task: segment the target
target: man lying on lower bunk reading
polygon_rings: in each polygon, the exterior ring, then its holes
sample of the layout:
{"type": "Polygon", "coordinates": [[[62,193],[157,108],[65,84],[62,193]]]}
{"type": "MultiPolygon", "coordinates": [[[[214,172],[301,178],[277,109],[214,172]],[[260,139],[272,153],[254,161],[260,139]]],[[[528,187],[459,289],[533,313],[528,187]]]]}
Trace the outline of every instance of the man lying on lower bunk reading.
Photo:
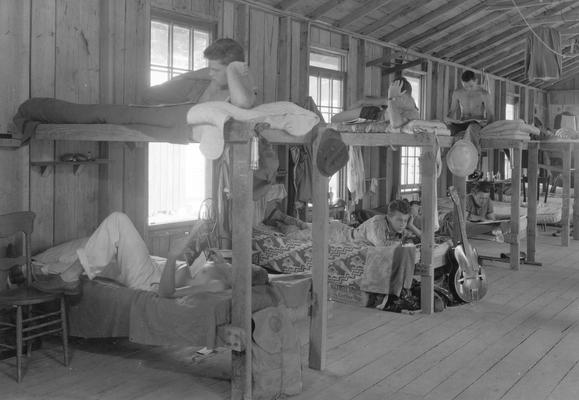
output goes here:
{"type": "Polygon", "coordinates": [[[131,221],[124,213],[114,212],[104,219],[92,235],[70,257],[61,257],[59,262],[70,264],[63,267],[60,274],[33,282],[33,287],[46,292],[62,292],[69,295],[80,294],[80,275],[85,274],[91,279],[101,275],[110,276],[112,272],[116,281],[130,288],[157,292],[162,297],[176,297],[205,292],[217,292],[230,288],[232,280],[231,266],[221,258],[201,264],[193,275],[185,262],[177,260],[188,253],[196,260],[209,245],[210,223],[200,220],[186,237],[173,241],[166,262],[158,261],[151,258],[146,245],[131,221]]]}
{"type": "MultiPolygon", "coordinates": [[[[375,215],[355,228],[337,221],[330,221],[328,234],[330,242],[369,242],[374,246],[384,247],[397,245],[392,258],[392,268],[389,285],[389,292],[386,296],[371,292],[367,307],[375,307],[390,311],[395,311],[400,309],[419,308],[419,301],[411,295],[410,290],[414,274],[416,250],[414,244],[420,242],[421,232],[414,224],[410,211],[410,204],[405,200],[394,200],[389,203],[386,215],[375,215]]],[[[312,225],[287,215],[275,208],[263,222],[269,225],[275,226],[290,239],[312,240],[312,225]]],[[[370,275],[373,271],[368,271],[370,275]]]]}
{"type": "MultiPolygon", "coordinates": [[[[490,197],[490,192],[492,189],[492,183],[485,181],[480,181],[472,188],[470,193],[466,197],[465,201],[466,221],[466,232],[468,237],[472,237],[484,234],[493,234],[499,242],[503,241],[503,234],[510,231],[510,222],[507,220],[497,220],[495,216],[493,202],[490,197]]],[[[440,233],[453,238],[454,225],[453,220],[454,211],[445,216],[441,225],[440,233]]]]}

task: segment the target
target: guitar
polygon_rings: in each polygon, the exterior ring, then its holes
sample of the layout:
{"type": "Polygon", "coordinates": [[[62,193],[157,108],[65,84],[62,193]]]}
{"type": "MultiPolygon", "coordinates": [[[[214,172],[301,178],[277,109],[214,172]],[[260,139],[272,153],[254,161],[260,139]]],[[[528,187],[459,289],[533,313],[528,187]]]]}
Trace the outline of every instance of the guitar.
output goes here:
{"type": "Polygon", "coordinates": [[[470,302],[477,301],[483,298],[487,291],[487,282],[485,274],[482,267],[479,263],[476,249],[469,244],[466,232],[466,222],[459,197],[455,187],[451,186],[449,190],[455,207],[455,211],[458,217],[460,229],[460,239],[454,248],[452,253],[453,257],[453,266],[450,273],[449,285],[454,294],[464,302],[470,302]]]}

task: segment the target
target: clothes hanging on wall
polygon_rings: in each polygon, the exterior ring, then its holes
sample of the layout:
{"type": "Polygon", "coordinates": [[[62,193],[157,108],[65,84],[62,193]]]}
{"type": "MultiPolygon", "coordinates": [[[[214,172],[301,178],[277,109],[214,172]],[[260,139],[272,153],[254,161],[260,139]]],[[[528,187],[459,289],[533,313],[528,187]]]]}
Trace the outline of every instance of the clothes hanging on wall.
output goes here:
{"type": "Polygon", "coordinates": [[[528,33],[527,46],[525,57],[525,66],[527,77],[531,82],[538,79],[547,80],[551,80],[560,79],[562,71],[561,41],[559,32],[555,29],[547,27],[537,27],[528,33]]]}
{"type": "Polygon", "coordinates": [[[290,146],[290,154],[294,163],[293,176],[293,182],[295,193],[294,201],[310,202],[312,198],[312,173],[313,169],[312,156],[311,152],[308,147],[300,145],[298,146],[290,146]]]}
{"type": "Polygon", "coordinates": [[[364,163],[361,146],[349,146],[349,160],[347,166],[347,186],[352,195],[352,200],[355,202],[362,200],[365,193],[365,178],[364,163]]]}

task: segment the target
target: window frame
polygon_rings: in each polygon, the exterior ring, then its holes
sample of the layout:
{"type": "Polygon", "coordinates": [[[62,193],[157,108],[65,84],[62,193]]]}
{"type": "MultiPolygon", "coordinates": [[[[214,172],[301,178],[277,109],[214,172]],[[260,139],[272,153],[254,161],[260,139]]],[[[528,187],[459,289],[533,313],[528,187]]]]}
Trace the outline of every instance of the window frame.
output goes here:
{"type": "MultiPolygon", "coordinates": [[[[318,78],[326,78],[336,80],[340,80],[342,84],[341,97],[341,111],[344,110],[346,100],[347,78],[347,51],[339,51],[336,49],[328,49],[316,46],[310,46],[308,53],[308,95],[310,92],[310,78],[314,75],[318,78]],[[312,53],[337,57],[340,57],[340,71],[332,70],[310,65],[310,58],[312,53]]],[[[337,181],[337,193],[333,193],[333,201],[337,198],[346,199],[347,181],[346,166],[335,174],[337,181]]],[[[330,182],[328,190],[332,192],[332,186],[330,182]]],[[[316,106],[321,107],[316,102],[316,106]]],[[[326,123],[330,123],[332,121],[326,121],[326,123]]],[[[329,181],[333,180],[332,176],[329,181]]],[[[322,115],[326,113],[323,111],[322,115]]]]}
{"type": "MultiPolygon", "coordinates": [[[[399,186],[401,195],[408,197],[420,193],[420,189],[422,182],[420,172],[420,158],[422,151],[421,147],[411,146],[403,146],[400,150],[400,184],[399,186]],[[410,164],[407,163],[408,167],[403,169],[404,158],[413,159],[414,168],[418,171],[415,175],[416,179],[416,183],[409,184],[404,182],[408,180],[408,173],[410,169],[410,164]],[[413,155],[407,156],[403,156],[404,151],[411,152],[411,148],[414,148],[413,155]],[[404,177],[403,175],[406,170],[406,174],[404,177]]],[[[419,80],[420,90],[420,100],[418,105],[420,116],[423,120],[425,117],[425,108],[426,100],[425,96],[426,92],[426,72],[413,70],[404,70],[402,76],[406,78],[417,79],[419,80]]]]}
{"type": "MultiPolygon", "coordinates": [[[[187,16],[180,14],[152,7],[149,22],[149,30],[154,21],[168,24],[171,30],[173,26],[184,26],[191,30],[191,35],[190,39],[193,39],[193,30],[201,30],[209,33],[209,43],[211,43],[216,39],[217,24],[191,16],[187,16]]],[[[147,209],[147,224],[149,232],[167,229],[177,228],[190,225],[192,221],[198,219],[196,215],[189,219],[158,223],[150,223],[149,209],[147,209]]],[[[205,159],[205,178],[204,199],[213,197],[213,161],[205,159]]],[[[151,34],[149,31],[149,41],[148,45],[149,55],[149,59],[147,79],[149,84],[154,65],[151,60],[152,56],[150,52],[151,48],[151,34]]],[[[159,68],[169,68],[169,79],[175,76],[173,65],[173,57],[169,56],[168,66],[159,66],[159,68]]],[[[193,56],[194,46],[191,45],[190,62],[190,71],[193,70],[194,57],[193,56]]],[[[172,55],[172,35],[169,33],[168,42],[169,54],[172,55]]],[[[147,192],[147,199],[150,199],[150,187],[147,192]]],[[[155,143],[147,143],[148,146],[155,143]]],[[[148,171],[147,179],[150,179],[148,171]]],[[[195,145],[193,143],[188,145],[195,145]]]]}

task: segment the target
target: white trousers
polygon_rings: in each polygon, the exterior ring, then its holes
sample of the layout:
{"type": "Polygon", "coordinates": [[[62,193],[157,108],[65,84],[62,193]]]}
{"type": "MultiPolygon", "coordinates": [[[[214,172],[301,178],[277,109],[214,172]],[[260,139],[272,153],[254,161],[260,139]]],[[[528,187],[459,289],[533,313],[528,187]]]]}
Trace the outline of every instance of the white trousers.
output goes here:
{"type": "Polygon", "coordinates": [[[146,245],[130,219],[124,214],[120,212],[113,212],[104,220],[90,237],[85,247],[77,250],[78,258],[90,280],[100,274],[115,260],[118,267],[118,275],[114,279],[126,286],[134,289],[149,290],[157,290],[151,285],[159,283],[164,265],[153,261],[150,256],[146,245]]]}

